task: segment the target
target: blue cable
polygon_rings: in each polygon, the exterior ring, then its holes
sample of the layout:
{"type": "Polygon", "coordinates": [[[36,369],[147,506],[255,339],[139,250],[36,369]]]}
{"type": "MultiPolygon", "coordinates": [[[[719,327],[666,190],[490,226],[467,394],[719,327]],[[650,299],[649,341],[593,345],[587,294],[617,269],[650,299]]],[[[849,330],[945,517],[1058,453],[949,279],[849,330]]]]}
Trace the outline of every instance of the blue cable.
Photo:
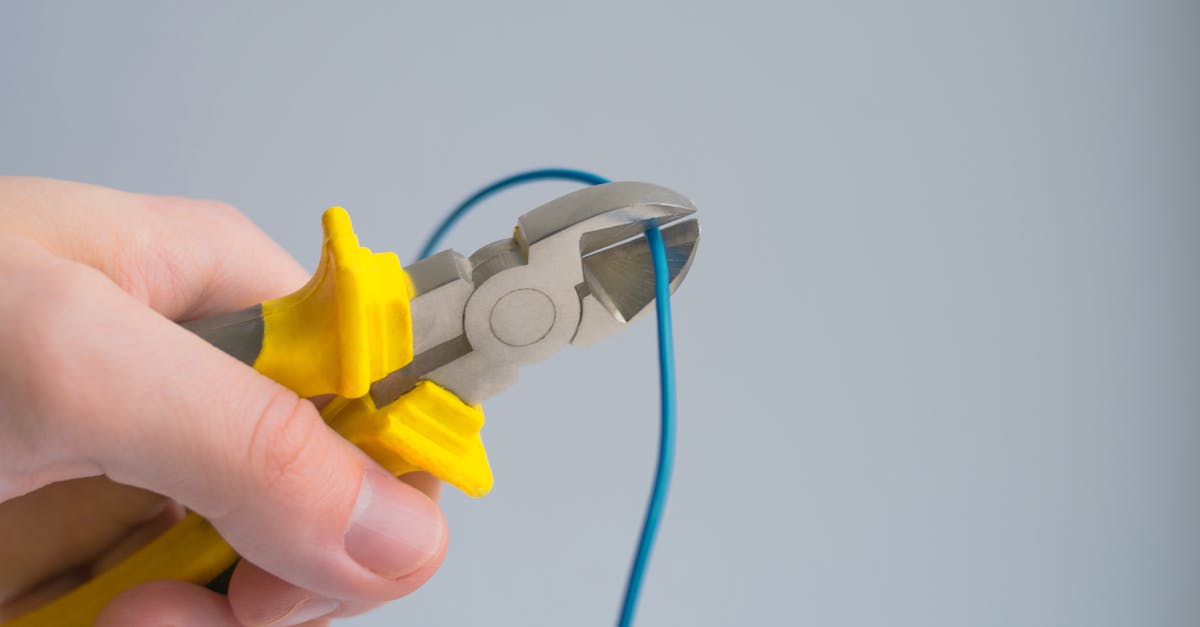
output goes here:
{"type": "Polygon", "coordinates": [[[655,478],[635,557],[631,567],[618,627],[632,627],[645,573],[656,539],[667,497],[674,458],[676,411],[676,390],[671,310],[670,305],[669,275],[665,248],[659,228],[651,222],[645,233],[652,255],[654,265],[661,400],[661,421],[658,459],[655,478]]]}
{"type": "MultiPolygon", "coordinates": [[[[661,398],[660,441],[655,477],[636,551],[630,570],[618,623],[619,627],[632,627],[645,574],[656,540],[668,494],[674,458],[676,411],[676,389],[668,264],[665,246],[658,226],[650,222],[645,232],[652,257],[655,280],[658,350],[661,398]]],[[[519,173],[497,181],[477,191],[453,209],[428,238],[417,260],[430,256],[454,225],[472,208],[486,198],[505,189],[524,183],[543,180],[566,180],[592,185],[611,182],[606,178],[581,170],[550,168],[519,173]]]]}
{"type": "Polygon", "coordinates": [[[448,214],[429,237],[419,253],[417,261],[433,254],[444,238],[456,223],[477,204],[488,197],[508,188],[525,183],[543,180],[562,180],[579,182],[589,185],[608,183],[608,179],[585,171],[560,168],[547,168],[522,172],[499,180],[481,189],[463,201],[448,214]]]}

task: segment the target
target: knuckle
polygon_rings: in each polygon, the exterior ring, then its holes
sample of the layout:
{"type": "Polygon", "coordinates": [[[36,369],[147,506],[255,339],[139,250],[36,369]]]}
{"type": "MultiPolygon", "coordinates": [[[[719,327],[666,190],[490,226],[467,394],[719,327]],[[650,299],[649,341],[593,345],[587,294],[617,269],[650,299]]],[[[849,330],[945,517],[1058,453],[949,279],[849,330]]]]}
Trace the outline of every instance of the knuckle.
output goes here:
{"type": "Polygon", "coordinates": [[[210,199],[202,199],[173,196],[146,195],[142,197],[146,209],[153,214],[164,214],[181,217],[198,216],[213,219],[245,220],[244,216],[235,208],[227,203],[210,199]]]}
{"type": "Polygon", "coordinates": [[[23,348],[22,354],[26,361],[33,364],[57,365],[77,361],[70,358],[80,336],[88,332],[85,316],[100,303],[101,291],[97,270],[78,264],[62,262],[51,264],[33,273],[26,282],[28,287],[19,309],[19,325],[18,342],[23,348]]]}
{"type": "Polygon", "coordinates": [[[232,205],[221,201],[204,199],[191,201],[178,209],[186,213],[181,221],[192,231],[205,234],[215,245],[227,250],[250,249],[261,244],[265,236],[249,217],[232,205]]]}
{"type": "Polygon", "coordinates": [[[235,207],[222,201],[204,199],[193,201],[194,209],[199,218],[223,234],[230,236],[237,236],[242,234],[254,224],[246,215],[235,207]]]}
{"type": "Polygon", "coordinates": [[[173,318],[187,315],[190,310],[209,296],[225,262],[224,252],[245,240],[244,233],[251,222],[238,210],[223,202],[163,196],[141,196],[141,207],[148,218],[141,224],[132,225],[123,232],[124,245],[113,249],[114,261],[110,264],[115,281],[122,289],[149,306],[173,318]]]}
{"type": "Polygon", "coordinates": [[[198,199],[194,201],[196,208],[216,218],[232,220],[246,220],[245,216],[239,210],[229,203],[213,199],[198,199]]]}
{"type": "Polygon", "coordinates": [[[43,433],[67,432],[59,422],[88,406],[88,400],[79,398],[75,384],[103,371],[101,356],[96,354],[91,337],[101,332],[93,311],[103,308],[104,288],[95,269],[67,262],[55,262],[28,269],[12,287],[15,307],[6,307],[4,341],[0,343],[0,356],[5,363],[16,367],[5,368],[0,381],[5,392],[2,396],[9,413],[19,413],[27,419],[31,430],[43,433]]]}
{"type": "Polygon", "coordinates": [[[47,264],[35,275],[36,287],[42,294],[40,301],[68,305],[85,302],[95,292],[100,273],[92,267],[77,263],[60,261],[47,264]]]}
{"type": "Polygon", "coordinates": [[[308,483],[312,469],[305,463],[312,448],[321,434],[319,430],[324,428],[310,403],[287,390],[280,390],[266,403],[254,423],[248,451],[248,466],[251,470],[251,480],[263,488],[288,496],[308,483]]]}
{"type": "Polygon", "coordinates": [[[101,265],[116,285],[140,302],[150,303],[156,286],[168,281],[162,280],[176,275],[177,269],[171,266],[172,258],[155,227],[147,221],[123,227],[119,236],[119,244],[104,251],[101,265]]]}

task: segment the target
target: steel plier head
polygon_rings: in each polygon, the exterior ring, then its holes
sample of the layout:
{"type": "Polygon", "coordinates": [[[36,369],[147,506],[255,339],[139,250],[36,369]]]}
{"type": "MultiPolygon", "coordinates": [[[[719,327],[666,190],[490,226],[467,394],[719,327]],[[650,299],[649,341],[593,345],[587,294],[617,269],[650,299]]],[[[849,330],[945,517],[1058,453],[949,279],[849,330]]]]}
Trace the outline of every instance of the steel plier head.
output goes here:
{"type": "Polygon", "coordinates": [[[599,342],[649,310],[654,298],[654,272],[644,231],[652,224],[661,228],[666,246],[672,293],[686,276],[696,252],[700,230],[691,201],[673,191],[649,183],[617,182],[588,187],[558,198],[521,216],[513,236],[484,246],[467,258],[449,249],[406,267],[416,295],[411,300],[414,352],[413,362],[370,386],[376,405],[386,405],[422,380],[430,380],[452,391],[467,404],[479,403],[515,383],[518,367],[542,360],[569,343],[584,346],[599,342]]]}

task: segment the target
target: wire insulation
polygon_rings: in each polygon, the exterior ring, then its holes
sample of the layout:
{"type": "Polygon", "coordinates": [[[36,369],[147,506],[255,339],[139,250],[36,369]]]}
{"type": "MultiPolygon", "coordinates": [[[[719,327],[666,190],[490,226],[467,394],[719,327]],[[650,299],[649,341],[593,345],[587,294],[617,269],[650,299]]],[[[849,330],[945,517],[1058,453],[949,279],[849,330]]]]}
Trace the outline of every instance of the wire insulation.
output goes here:
{"type": "MultiPolygon", "coordinates": [[[[668,494],[674,458],[676,419],[676,389],[668,264],[666,250],[659,228],[651,222],[645,232],[654,265],[661,405],[659,446],[655,477],[634,558],[630,568],[618,623],[619,627],[632,627],[646,572],[656,540],[668,494]]],[[[479,190],[458,205],[447,215],[430,236],[421,250],[418,260],[433,254],[444,238],[458,221],[481,201],[505,189],[529,182],[548,180],[567,180],[591,185],[609,183],[608,179],[586,171],[556,168],[548,168],[519,173],[499,180],[479,190]]]]}
{"type": "Polygon", "coordinates": [[[659,228],[651,223],[646,233],[654,264],[661,401],[661,421],[658,459],[655,478],[636,553],[631,567],[618,627],[632,627],[645,574],[655,543],[669,489],[674,458],[676,411],[676,389],[668,266],[665,248],[659,228]]]}

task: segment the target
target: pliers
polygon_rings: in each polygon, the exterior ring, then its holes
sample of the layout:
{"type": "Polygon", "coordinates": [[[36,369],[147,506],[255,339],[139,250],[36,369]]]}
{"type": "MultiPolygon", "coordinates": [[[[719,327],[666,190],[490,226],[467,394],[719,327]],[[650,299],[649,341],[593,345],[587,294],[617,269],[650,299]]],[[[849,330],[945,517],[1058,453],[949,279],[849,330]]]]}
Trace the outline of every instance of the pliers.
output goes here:
{"type": "MultiPolygon", "coordinates": [[[[324,241],[320,263],[312,279],[298,292],[236,312],[188,322],[182,325],[214,345],[305,397],[335,396],[320,412],[328,424],[395,475],[423,469],[477,498],[492,489],[493,477],[480,435],[484,420],[480,403],[515,383],[519,367],[543,360],[567,344],[586,346],[604,339],[648,311],[654,300],[654,275],[649,246],[643,234],[651,223],[662,229],[672,293],[684,279],[695,256],[700,231],[693,204],[682,195],[651,183],[618,182],[593,186],[562,196],[521,216],[512,236],[486,245],[467,257],[448,249],[403,268],[394,253],[374,253],[359,244],[345,209],[334,207],[323,214],[324,241]]],[[[169,578],[205,584],[234,564],[238,557],[206,520],[193,513],[118,565],[57,600],[5,625],[90,625],[105,604],[125,589],[152,580],[169,578]]]]}

